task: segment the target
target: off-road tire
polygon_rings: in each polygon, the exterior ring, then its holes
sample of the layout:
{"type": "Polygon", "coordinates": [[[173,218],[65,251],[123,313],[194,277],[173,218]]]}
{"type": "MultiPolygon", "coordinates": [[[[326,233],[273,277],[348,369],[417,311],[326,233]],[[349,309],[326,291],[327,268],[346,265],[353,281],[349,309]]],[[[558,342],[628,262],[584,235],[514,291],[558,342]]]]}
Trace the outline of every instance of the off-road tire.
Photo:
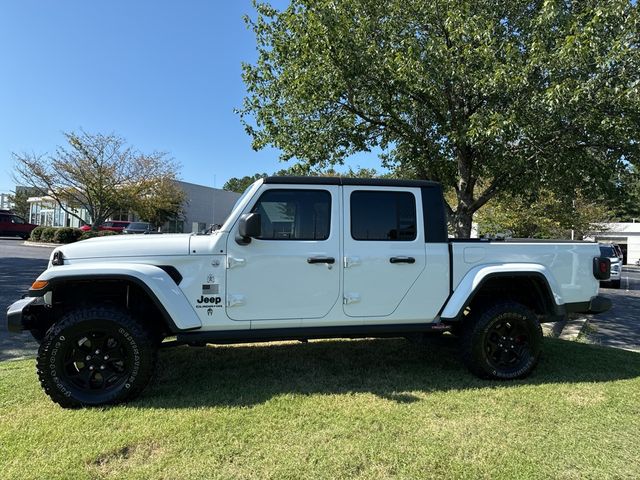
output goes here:
{"type": "Polygon", "coordinates": [[[35,328],[30,330],[30,333],[34,340],[39,344],[41,344],[46,335],[47,331],[46,329],[39,328],[35,328]]]}
{"type": "Polygon", "coordinates": [[[40,382],[45,392],[53,401],[66,408],[115,404],[134,398],[146,387],[152,377],[157,357],[157,348],[150,333],[127,312],[114,307],[80,307],[67,313],[47,332],[40,346],[37,357],[37,370],[40,382]]]}
{"type": "Polygon", "coordinates": [[[461,338],[461,353],[463,362],[472,373],[483,379],[508,380],[523,378],[531,373],[539,361],[542,343],[542,330],[535,314],[523,305],[511,301],[487,307],[465,319],[465,326],[461,338]]]}

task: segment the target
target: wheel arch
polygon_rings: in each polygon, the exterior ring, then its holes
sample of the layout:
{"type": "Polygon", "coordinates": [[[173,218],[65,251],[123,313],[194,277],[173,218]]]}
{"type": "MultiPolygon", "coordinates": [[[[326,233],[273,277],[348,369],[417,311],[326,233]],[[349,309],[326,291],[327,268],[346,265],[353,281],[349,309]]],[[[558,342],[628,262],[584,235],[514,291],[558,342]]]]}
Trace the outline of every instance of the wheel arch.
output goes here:
{"type": "Polygon", "coordinates": [[[465,313],[468,309],[480,304],[485,304],[493,298],[499,298],[505,301],[514,301],[522,304],[541,316],[545,317],[543,321],[556,321],[565,317],[566,311],[559,293],[559,285],[544,266],[540,265],[514,268],[508,265],[500,266],[477,267],[469,272],[462,280],[444,307],[440,317],[443,322],[457,322],[464,318],[465,313]]]}
{"type": "Polygon", "coordinates": [[[47,281],[45,289],[28,291],[30,296],[43,296],[52,291],[53,308],[64,308],[70,304],[74,305],[107,299],[113,303],[119,303],[123,306],[130,307],[132,298],[150,309],[147,313],[158,316],[166,332],[170,334],[201,328],[201,323],[194,310],[178,286],[179,281],[171,269],[150,265],[135,265],[111,264],[107,267],[84,265],[73,265],[53,267],[44,272],[37,279],[47,281]],[[121,297],[126,290],[126,298],[121,297]],[[66,302],[65,306],[58,302],[66,302]]]}

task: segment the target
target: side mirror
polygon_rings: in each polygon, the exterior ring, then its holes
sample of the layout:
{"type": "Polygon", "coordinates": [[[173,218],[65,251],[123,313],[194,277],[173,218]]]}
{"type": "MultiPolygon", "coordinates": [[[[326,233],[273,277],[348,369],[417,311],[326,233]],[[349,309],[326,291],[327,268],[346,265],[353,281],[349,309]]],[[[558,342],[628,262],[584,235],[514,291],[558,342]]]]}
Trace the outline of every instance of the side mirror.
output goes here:
{"type": "Polygon", "coordinates": [[[243,245],[249,244],[252,238],[261,237],[261,216],[257,213],[250,213],[248,214],[244,214],[239,218],[238,234],[235,239],[238,244],[243,245]]]}

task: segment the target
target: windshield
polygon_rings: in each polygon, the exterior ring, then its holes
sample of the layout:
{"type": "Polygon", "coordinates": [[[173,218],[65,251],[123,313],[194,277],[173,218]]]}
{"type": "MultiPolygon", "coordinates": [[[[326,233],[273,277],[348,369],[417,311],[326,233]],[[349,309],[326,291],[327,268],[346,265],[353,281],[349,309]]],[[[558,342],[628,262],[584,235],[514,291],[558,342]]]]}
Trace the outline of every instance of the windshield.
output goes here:
{"type": "Polygon", "coordinates": [[[247,195],[253,185],[254,184],[252,184],[248,186],[242,194],[237,200],[234,205],[231,211],[235,210],[236,208],[243,200],[247,195]]]}
{"type": "Polygon", "coordinates": [[[235,204],[231,212],[223,224],[222,229],[231,227],[227,223],[230,218],[236,218],[239,213],[238,209],[242,207],[247,197],[252,195],[262,182],[262,179],[259,179],[249,186],[238,199],[235,204]]]}
{"type": "Polygon", "coordinates": [[[144,223],[134,222],[132,223],[130,223],[127,228],[132,229],[143,229],[148,228],[149,224],[148,223],[144,223]]]}
{"type": "Polygon", "coordinates": [[[600,252],[601,256],[608,257],[615,257],[617,256],[615,252],[614,251],[613,247],[609,246],[600,246],[600,252]]]}

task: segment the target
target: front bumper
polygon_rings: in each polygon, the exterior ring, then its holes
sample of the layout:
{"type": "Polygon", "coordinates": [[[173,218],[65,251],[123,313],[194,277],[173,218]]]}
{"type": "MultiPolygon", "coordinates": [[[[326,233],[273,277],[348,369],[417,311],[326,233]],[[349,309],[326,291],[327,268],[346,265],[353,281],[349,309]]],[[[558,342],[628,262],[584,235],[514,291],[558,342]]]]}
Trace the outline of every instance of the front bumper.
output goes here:
{"type": "Polygon", "coordinates": [[[28,329],[26,326],[26,322],[29,318],[29,309],[34,306],[42,305],[43,301],[42,297],[28,297],[17,301],[8,307],[7,314],[7,331],[16,333],[28,329]]]}

